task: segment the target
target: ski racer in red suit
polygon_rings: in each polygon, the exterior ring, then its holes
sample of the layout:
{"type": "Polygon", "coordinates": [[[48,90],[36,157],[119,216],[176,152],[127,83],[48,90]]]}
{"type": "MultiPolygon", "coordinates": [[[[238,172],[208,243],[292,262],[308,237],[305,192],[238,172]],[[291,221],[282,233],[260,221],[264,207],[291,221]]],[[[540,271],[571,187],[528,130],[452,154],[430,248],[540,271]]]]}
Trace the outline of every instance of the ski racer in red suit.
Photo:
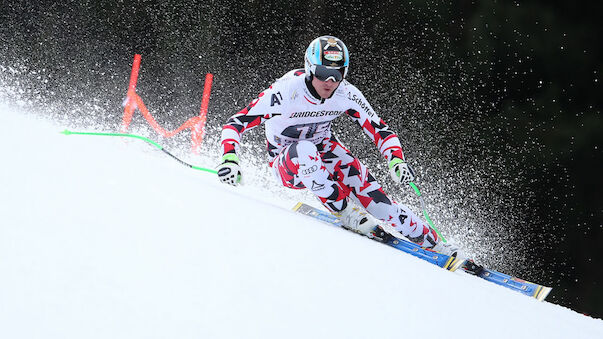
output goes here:
{"type": "Polygon", "coordinates": [[[228,119],[222,130],[221,141],[223,149],[223,159],[217,169],[220,180],[225,183],[236,185],[241,182],[241,170],[237,154],[242,134],[264,122],[270,165],[277,179],[286,187],[296,189],[309,188],[324,206],[339,217],[344,225],[362,234],[384,240],[392,237],[379,226],[379,222],[388,224],[410,240],[422,246],[447,254],[456,255],[457,247],[441,241],[435,231],[405,206],[394,202],[386,195],[378,181],[373,177],[365,165],[345,148],[331,131],[331,122],[341,115],[346,115],[356,122],[374,143],[389,165],[391,177],[396,181],[407,184],[414,179],[414,173],[404,158],[401,145],[397,136],[375,112],[360,91],[346,80],[349,63],[348,49],[342,41],[332,36],[322,36],[311,42],[305,53],[305,70],[291,70],[264,91],[246,107],[228,119]],[[354,206],[349,199],[362,206],[369,214],[354,206]]]}

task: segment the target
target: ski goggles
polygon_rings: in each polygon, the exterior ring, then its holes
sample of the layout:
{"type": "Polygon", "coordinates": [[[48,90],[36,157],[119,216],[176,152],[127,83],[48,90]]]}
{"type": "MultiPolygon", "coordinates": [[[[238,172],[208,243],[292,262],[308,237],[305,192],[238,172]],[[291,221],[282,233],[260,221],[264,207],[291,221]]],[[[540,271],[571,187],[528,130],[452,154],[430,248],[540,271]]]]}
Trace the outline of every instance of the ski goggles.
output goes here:
{"type": "Polygon", "coordinates": [[[322,65],[312,65],[312,72],[318,80],[323,81],[333,80],[334,82],[338,82],[343,80],[343,70],[340,68],[332,68],[322,65]]]}

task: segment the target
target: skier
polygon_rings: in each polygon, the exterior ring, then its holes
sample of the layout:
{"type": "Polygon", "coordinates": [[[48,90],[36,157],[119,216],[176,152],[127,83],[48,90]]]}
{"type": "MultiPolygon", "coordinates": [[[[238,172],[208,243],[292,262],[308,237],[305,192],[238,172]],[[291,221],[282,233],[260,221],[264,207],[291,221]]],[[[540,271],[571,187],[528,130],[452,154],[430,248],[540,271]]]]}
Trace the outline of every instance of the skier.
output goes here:
{"type": "Polygon", "coordinates": [[[415,178],[413,171],[405,160],[399,138],[374,111],[361,92],[354,86],[345,80],[349,65],[349,53],[345,44],[338,38],[331,36],[321,36],[311,42],[305,53],[305,69],[292,70],[276,81],[246,107],[228,119],[222,130],[221,141],[223,152],[222,162],[217,168],[219,179],[224,183],[235,185],[241,183],[242,173],[237,155],[242,134],[246,131],[264,123],[270,165],[278,181],[286,187],[296,189],[308,188],[330,212],[338,216],[343,225],[359,233],[385,241],[393,237],[379,226],[379,221],[388,224],[410,240],[424,247],[449,255],[456,255],[458,250],[455,246],[441,241],[436,232],[405,206],[391,200],[364,164],[347,150],[331,131],[331,122],[341,115],[346,114],[359,124],[388,162],[391,176],[395,182],[407,184],[415,178]],[[361,205],[368,214],[351,203],[349,199],[361,205]]]}

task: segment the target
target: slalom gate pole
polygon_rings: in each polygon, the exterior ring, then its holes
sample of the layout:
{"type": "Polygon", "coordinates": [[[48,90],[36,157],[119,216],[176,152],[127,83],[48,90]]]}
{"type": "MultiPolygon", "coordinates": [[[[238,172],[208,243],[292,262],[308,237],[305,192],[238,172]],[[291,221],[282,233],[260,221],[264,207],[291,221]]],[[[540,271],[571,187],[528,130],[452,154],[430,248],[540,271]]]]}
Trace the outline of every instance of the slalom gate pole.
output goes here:
{"type": "Polygon", "coordinates": [[[213,74],[207,73],[205,78],[204,87],[202,98],[202,102],[197,122],[191,130],[192,134],[193,144],[192,152],[197,155],[198,155],[200,151],[200,147],[202,143],[205,132],[205,126],[207,118],[208,108],[211,91],[213,80],[213,74]]]}
{"type": "Polygon", "coordinates": [[[145,105],[143,100],[136,92],[136,88],[140,70],[141,58],[141,54],[135,54],[131,72],[127,94],[123,103],[124,109],[120,133],[126,134],[135,112],[138,109],[154,130],[161,135],[167,138],[171,137],[186,129],[191,129],[192,146],[191,150],[195,156],[199,154],[205,132],[205,128],[213,78],[213,74],[207,73],[205,78],[201,108],[198,116],[190,118],[181,126],[175,130],[171,131],[166,130],[160,126],[145,105]]]}
{"type": "Polygon", "coordinates": [[[131,74],[127,94],[126,98],[124,102],[124,115],[122,121],[121,132],[124,133],[126,132],[132,120],[134,112],[137,107],[134,99],[136,95],[136,87],[139,74],[140,67],[141,61],[141,54],[135,54],[131,72],[131,74]]]}
{"type": "Polygon", "coordinates": [[[120,133],[109,133],[87,132],[77,132],[68,130],[64,130],[61,134],[68,135],[80,135],[103,136],[126,137],[138,139],[142,140],[162,151],[183,165],[193,169],[207,172],[215,174],[218,172],[216,170],[195,166],[187,163],[178,158],[166,150],[160,145],[154,141],[145,137],[137,135],[132,134],[120,133]]]}
{"type": "Polygon", "coordinates": [[[434,224],[431,220],[426,210],[424,201],[421,193],[417,186],[413,183],[415,182],[410,182],[409,185],[415,192],[418,197],[419,197],[423,214],[426,220],[431,227],[433,229],[434,229],[443,242],[446,243],[447,241],[437,228],[436,228],[434,224]]]}

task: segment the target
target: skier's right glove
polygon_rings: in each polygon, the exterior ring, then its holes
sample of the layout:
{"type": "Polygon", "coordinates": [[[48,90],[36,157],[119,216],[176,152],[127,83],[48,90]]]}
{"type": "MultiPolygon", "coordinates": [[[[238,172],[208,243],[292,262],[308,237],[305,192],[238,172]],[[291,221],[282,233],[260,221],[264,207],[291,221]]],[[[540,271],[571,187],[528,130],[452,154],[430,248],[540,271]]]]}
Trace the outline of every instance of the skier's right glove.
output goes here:
{"type": "Polygon", "coordinates": [[[403,184],[408,184],[414,180],[415,178],[414,172],[410,166],[400,158],[394,157],[389,163],[390,174],[392,178],[395,182],[399,182],[403,184]]]}
{"type": "Polygon", "coordinates": [[[222,159],[222,163],[217,167],[217,173],[219,178],[221,182],[235,186],[242,183],[242,177],[241,170],[239,164],[239,160],[236,154],[232,153],[229,153],[224,155],[222,159]]]}

